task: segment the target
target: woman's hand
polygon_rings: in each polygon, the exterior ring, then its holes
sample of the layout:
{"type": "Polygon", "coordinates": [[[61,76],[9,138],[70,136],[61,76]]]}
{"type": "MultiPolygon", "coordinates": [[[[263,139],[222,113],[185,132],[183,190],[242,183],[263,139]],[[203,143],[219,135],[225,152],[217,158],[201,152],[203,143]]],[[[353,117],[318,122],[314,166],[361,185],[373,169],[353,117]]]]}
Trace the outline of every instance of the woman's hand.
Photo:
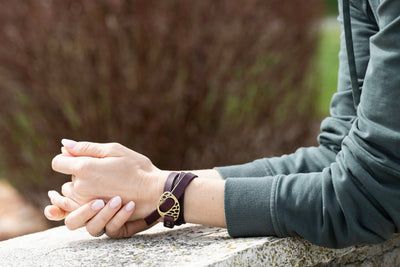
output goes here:
{"type": "Polygon", "coordinates": [[[129,201],[126,205],[122,206],[122,202],[119,196],[113,198],[106,204],[101,199],[93,200],[81,206],[69,198],[62,196],[55,191],[50,191],[49,195],[52,205],[46,207],[45,212],[46,217],[51,220],[62,220],[65,216],[65,224],[69,230],[74,230],[84,226],[91,235],[95,236],[104,230],[106,235],[113,238],[122,238],[129,237],[136,233],[144,230],[148,228],[144,220],[129,221],[127,220],[131,217],[135,210],[135,204],[133,201],[129,201]]]}
{"type": "MultiPolygon", "coordinates": [[[[53,205],[46,208],[45,213],[47,218],[60,220],[66,216],[66,225],[72,229],[85,225],[89,225],[89,231],[93,234],[106,225],[107,234],[113,237],[125,237],[144,230],[148,228],[143,218],[148,215],[156,208],[158,200],[163,191],[164,185],[169,172],[160,170],[154,166],[148,158],[119,144],[101,144],[86,142],[77,142],[69,140],[63,140],[62,154],[55,157],[52,163],[53,169],[59,172],[72,175],[72,181],[63,185],[62,192],[65,197],[59,196],[66,199],[52,200],[53,205]],[[122,211],[92,213],[89,209],[94,202],[86,203],[100,199],[109,201],[103,209],[112,209],[108,206],[114,196],[121,196],[121,205],[126,205],[132,200],[136,203],[135,210],[129,217],[124,217],[128,214],[117,215],[122,211]],[[119,219],[115,220],[112,214],[119,219]],[[132,222],[127,222],[128,218],[132,222]],[[113,224],[109,225],[112,220],[113,224]]],[[[194,171],[200,177],[206,179],[194,179],[185,190],[184,211],[186,222],[203,224],[211,226],[226,227],[224,212],[224,190],[225,182],[215,170],[194,171]]]]}
{"type": "Polygon", "coordinates": [[[58,221],[62,220],[66,217],[73,211],[79,208],[80,206],[79,204],[71,199],[62,196],[57,192],[52,190],[48,192],[48,196],[52,205],[50,205],[46,206],[44,210],[44,214],[49,220],[58,221]]]}
{"type": "Polygon", "coordinates": [[[64,146],[63,153],[55,157],[52,162],[52,166],[54,170],[62,173],[72,175],[72,181],[63,185],[62,190],[63,195],[82,205],[94,199],[110,200],[113,196],[120,195],[123,203],[127,203],[133,199],[137,205],[135,214],[132,219],[141,219],[148,215],[156,206],[159,197],[162,193],[163,187],[168,174],[156,168],[148,158],[121,145],[116,143],[104,144],[85,142],[77,142],[64,139],[62,142],[64,146]]]}

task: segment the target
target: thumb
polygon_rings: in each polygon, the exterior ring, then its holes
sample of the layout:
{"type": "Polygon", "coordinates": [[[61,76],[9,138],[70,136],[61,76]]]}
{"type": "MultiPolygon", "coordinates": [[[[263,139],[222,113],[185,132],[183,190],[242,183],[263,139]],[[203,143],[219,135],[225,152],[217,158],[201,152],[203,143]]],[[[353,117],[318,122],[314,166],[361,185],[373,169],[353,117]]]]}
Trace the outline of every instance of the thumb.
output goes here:
{"type": "Polygon", "coordinates": [[[77,142],[73,140],[67,139],[62,139],[61,143],[62,143],[64,147],[71,155],[76,156],[83,156],[100,158],[111,157],[116,157],[123,156],[126,148],[119,144],[115,143],[108,143],[104,144],[89,142],[77,142]]]}

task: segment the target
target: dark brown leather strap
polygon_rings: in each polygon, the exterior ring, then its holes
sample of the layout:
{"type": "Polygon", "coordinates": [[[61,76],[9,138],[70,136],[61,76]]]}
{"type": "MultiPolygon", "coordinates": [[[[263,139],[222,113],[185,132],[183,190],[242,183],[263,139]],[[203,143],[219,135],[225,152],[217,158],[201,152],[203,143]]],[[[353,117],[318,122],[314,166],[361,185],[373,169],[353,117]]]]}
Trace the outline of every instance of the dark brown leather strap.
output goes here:
{"type": "MultiPolygon", "coordinates": [[[[179,216],[176,222],[174,222],[174,218],[171,216],[167,216],[169,215],[164,216],[164,227],[171,228],[173,228],[175,224],[176,225],[178,226],[183,224],[185,223],[183,215],[183,207],[184,193],[178,200],[181,208],[180,211],[179,216]]],[[[184,177],[182,176],[186,173],[181,172],[178,176],[175,177],[173,185],[171,186],[169,191],[172,191],[181,180],[184,177]]],[[[173,205],[174,204],[172,200],[171,199],[167,199],[166,202],[169,201],[167,210],[169,210],[173,205]]]]}
{"type": "MultiPolygon", "coordinates": [[[[168,176],[174,175],[174,177],[173,179],[169,178],[168,177],[164,186],[164,192],[171,192],[176,184],[178,179],[179,179],[179,174],[177,173],[172,173],[168,176]]],[[[162,211],[166,211],[168,210],[173,206],[174,202],[172,199],[166,199],[164,203],[162,204],[160,208],[162,211]]],[[[164,218],[164,225],[165,227],[173,228],[174,222],[174,218],[171,216],[165,215],[164,218]]]]}
{"type": "Polygon", "coordinates": [[[168,176],[166,182],[164,186],[163,192],[169,191],[171,192],[173,188],[176,183],[176,179],[179,175],[179,173],[173,172],[171,172],[168,176]]]}
{"type": "MultiPolygon", "coordinates": [[[[164,216],[164,226],[169,228],[173,228],[175,224],[176,225],[178,226],[186,223],[184,219],[184,192],[181,197],[178,200],[181,208],[180,211],[178,219],[174,222],[174,218],[172,216],[168,216],[168,215],[164,216]]],[[[179,174],[176,174],[174,179],[167,179],[166,183],[164,187],[164,192],[168,191],[171,192],[181,180],[185,174],[183,172],[178,175],[179,174]],[[170,183],[173,182],[172,184],[170,183]]],[[[161,210],[165,211],[170,209],[173,205],[174,204],[172,200],[171,199],[167,199],[161,206],[161,210]]],[[[160,217],[158,216],[157,220],[160,217]]],[[[158,212],[157,213],[159,216],[158,212]]]]}
{"type": "MultiPolygon", "coordinates": [[[[183,207],[184,192],[186,188],[193,179],[197,177],[198,176],[192,173],[187,173],[181,172],[178,178],[178,180],[175,187],[174,188],[171,192],[179,201],[180,207],[180,211],[179,216],[177,220],[180,224],[185,223],[183,214],[184,206],[183,207]]],[[[173,228],[175,223],[174,222],[173,217],[172,219],[168,216],[164,216],[164,226],[166,227],[173,228]]],[[[173,204],[174,203],[172,203],[171,208],[173,204]]]]}
{"type": "MultiPolygon", "coordinates": [[[[180,225],[185,223],[183,211],[184,209],[184,192],[189,183],[195,178],[197,177],[195,174],[182,172],[178,174],[173,172],[168,177],[166,183],[164,187],[164,192],[170,192],[178,199],[180,206],[180,210],[178,219],[174,223],[174,217],[166,215],[164,217],[164,226],[167,227],[172,228],[176,225],[180,225]]],[[[148,216],[145,219],[147,225],[151,225],[160,218],[160,215],[156,209],[148,216]]],[[[160,206],[160,210],[165,212],[171,209],[174,204],[174,201],[168,197],[160,206]]]]}
{"type": "MultiPolygon", "coordinates": [[[[180,173],[172,172],[168,175],[166,182],[164,186],[164,192],[168,191],[171,192],[172,190],[173,185],[176,184],[176,179],[178,178],[179,174],[180,173]]],[[[160,217],[160,216],[157,210],[154,210],[151,214],[144,218],[145,221],[148,226],[152,224],[157,221],[160,217]]],[[[163,210],[168,210],[172,207],[173,203],[170,199],[167,199],[161,206],[160,208],[163,210]]]]}
{"type": "Polygon", "coordinates": [[[198,176],[192,173],[187,173],[181,172],[179,178],[177,179],[179,179],[176,185],[172,191],[170,192],[178,199],[180,199],[189,183],[195,178],[198,176]]]}
{"type": "MultiPolygon", "coordinates": [[[[185,192],[183,192],[182,196],[177,200],[179,200],[179,204],[181,207],[181,209],[179,215],[178,220],[177,220],[173,223],[178,226],[186,223],[183,211],[184,213],[184,208],[185,192]]],[[[180,179],[176,179],[174,184],[174,188],[178,182],[180,179]]]]}

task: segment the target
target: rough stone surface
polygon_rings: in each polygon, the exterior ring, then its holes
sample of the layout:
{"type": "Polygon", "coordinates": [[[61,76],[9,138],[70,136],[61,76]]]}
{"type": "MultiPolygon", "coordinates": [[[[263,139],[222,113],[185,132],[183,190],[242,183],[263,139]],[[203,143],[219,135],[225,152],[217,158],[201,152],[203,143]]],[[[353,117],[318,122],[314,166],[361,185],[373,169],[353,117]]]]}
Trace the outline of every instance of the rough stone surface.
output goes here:
{"type": "Polygon", "coordinates": [[[395,236],[383,244],[354,247],[337,250],[328,249],[315,246],[304,240],[296,238],[285,238],[281,239],[272,237],[256,238],[243,238],[233,239],[229,237],[225,229],[207,227],[195,225],[186,225],[173,230],[166,230],[160,224],[149,230],[127,239],[114,240],[106,237],[96,238],[92,237],[83,229],[69,231],[65,226],[0,242],[0,266],[112,266],[236,266],[313,266],[317,265],[350,266],[400,266],[400,236],[395,236]]]}

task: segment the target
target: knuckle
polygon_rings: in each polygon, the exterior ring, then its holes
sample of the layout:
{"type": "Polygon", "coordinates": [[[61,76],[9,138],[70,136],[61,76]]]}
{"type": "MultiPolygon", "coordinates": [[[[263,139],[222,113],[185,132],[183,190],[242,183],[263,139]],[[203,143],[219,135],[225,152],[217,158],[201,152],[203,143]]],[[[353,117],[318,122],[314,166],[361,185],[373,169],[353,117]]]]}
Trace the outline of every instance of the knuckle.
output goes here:
{"type": "Polygon", "coordinates": [[[85,229],[86,227],[87,232],[91,234],[96,234],[94,227],[93,228],[92,224],[86,224],[85,229]]]}
{"type": "Polygon", "coordinates": [[[135,234],[137,232],[134,232],[130,233],[128,228],[126,227],[125,226],[122,230],[122,236],[125,237],[129,237],[135,234]]]}
{"type": "Polygon", "coordinates": [[[109,228],[108,224],[105,229],[106,230],[105,233],[108,237],[115,238],[119,237],[118,236],[118,233],[109,228]]]}
{"type": "Polygon", "coordinates": [[[69,211],[70,209],[70,205],[67,200],[68,199],[64,198],[60,200],[60,204],[62,209],[69,211]]]}
{"type": "Polygon", "coordinates": [[[79,197],[85,199],[92,195],[93,192],[90,189],[84,181],[78,180],[74,182],[74,186],[73,191],[74,197],[79,197]]]}
{"type": "Polygon", "coordinates": [[[122,145],[116,142],[113,142],[109,144],[110,148],[110,150],[120,150],[122,147],[122,145]]]}
{"type": "Polygon", "coordinates": [[[61,191],[64,196],[69,197],[71,196],[70,188],[71,184],[69,181],[68,183],[64,183],[61,188],[61,191]]]}
{"type": "Polygon", "coordinates": [[[98,228],[91,224],[86,224],[86,229],[89,234],[93,235],[97,235],[101,230],[101,229],[99,230],[98,228]]]}
{"type": "Polygon", "coordinates": [[[84,190],[83,189],[83,184],[81,180],[76,180],[74,183],[74,190],[76,194],[80,195],[82,194],[84,190]]]}
{"type": "Polygon", "coordinates": [[[92,149],[91,144],[89,142],[85,142],[83,141],[84,142],[79,142],[78,145],[79,145],[78,149],[80,152],[87,153],[91,151],[92,149]]]}
{"type": "Polygon", "coordinates": [[[120,234],[120,229],[112,227],[112,226],[107,225],[106,230],[106,235],[112,238],[119,238],[120,234]]]}
{"type": "Polygon", "coordinates": [[[71,203],[67,198],[63,198],[62,202],[63,208],[64,210],[68,211],[72,211],[73,209],[73,207],[71,203]]]}
{"type": "Polygon", "coordinates": [[[107,224],[109,219],[106,218],[102,216],[98,216],[100,217],[98,219],[100,224],[102,225],[106,225],[107,224]]]}
{"type": "Polygon", "coordinates": [[[129,218],[120,218],[117,216],[115,216],[107,225],[107,229],[111,234],[115,235],[120,232],[120,231],[125,229],[124,225],[126,221],[129,218]]]}
{"type": "Polygon", "coordinates": [[[111,222],[107,224],[107,232],[111,233],[112,234],[113,234],[118,231],[120,227],[118,227],[118,226],[115,222],[111,222]]]}
{"type": "Polygon", "coordinates": [[[74,168],[75,173],[79,176],[80,175],[81,175],[86,172],[89,167],[89,165],[87,161],[85,160],[81,160],[77,162],[76,161],[74,168]]]}
{"type": "Polygon", "coordinates": [[[72,219],[71,218],[67,216],[64,221],[64,222],[66,226],[69,230],[74,230],[78,228],[74,223],[72,219]]]}
{"type": "Polygon", "coordinates": [[[104,156],[106,156],[115,155],[117,151],[118,153],[120,149],[120,144],[113,142],[114,143],[109,143],[104,146],[104,150],[105,154],[104,156]]]}
{"type": "Polygon", "coordinates": [[[110,153],[112,153],[114,155],[123,155],[127,153],[127,151],[130,151],[127,148],[119,143],[115,142],[109,144],[110,148],[110,153]]]}
{"type": "Polygon", "coordinates": [[[108,154],[108,152],[103,146],[96,143],[86,142],[80,142],[79,145],[79,151],[84,155],[91,156],[95,157],[100,158],[106,157],[108,154]]]}

